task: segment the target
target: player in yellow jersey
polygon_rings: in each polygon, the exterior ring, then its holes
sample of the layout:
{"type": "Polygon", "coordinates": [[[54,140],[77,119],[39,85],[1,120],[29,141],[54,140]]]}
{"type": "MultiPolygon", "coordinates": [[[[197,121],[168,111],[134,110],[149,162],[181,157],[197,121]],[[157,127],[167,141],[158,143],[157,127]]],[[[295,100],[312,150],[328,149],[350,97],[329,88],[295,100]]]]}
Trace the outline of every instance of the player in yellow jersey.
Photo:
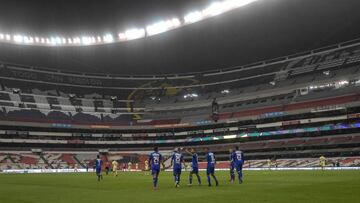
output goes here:
{"type": "Polygon", "coordinates": [[[115,160],[113,160],[112,163],[112,170],[114,174],[114,176],[118,176],[118,162],[115,160]]]}
{"type": "Polygon", "coordinates": [[[326,158],[322,155],[321,157],[320,155],[319,161],[321,169],[321,170],[325,170],[326,162],[326,158]]]}
{"type": "Polygon", "coordinates": [[[273,160],[269,159],[267,161],[268,170],[271,170],[272,165],[272,161],[273,160]]]}
{"type": "Polygon", "coordinates": [[[145,171],[145,175],[148,175],[149,168],[149,164],[148,160],[145,160],[144,165],[145,169],[144,167],[145,171]]]}

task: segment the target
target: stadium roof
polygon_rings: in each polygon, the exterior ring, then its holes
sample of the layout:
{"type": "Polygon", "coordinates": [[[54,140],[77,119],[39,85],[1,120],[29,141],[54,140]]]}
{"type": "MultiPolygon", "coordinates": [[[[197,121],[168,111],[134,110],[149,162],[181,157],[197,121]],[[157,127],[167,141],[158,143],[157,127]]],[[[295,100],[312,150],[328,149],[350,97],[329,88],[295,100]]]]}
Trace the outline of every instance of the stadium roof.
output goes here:
{"type": "MultiPolygon", "coordinates": [[[[258,2],[206,20],[158,35],[128,42],[88,47],[33,47],[0,43],[0,60],[8,62],[76,71],[129,74],[145,74],[178,73],[200,71],[230,67],[291,54],[332,44],[360,37],[360,13],[356,10],[360,6],[360,2],[356,0],[349,0],[345,2],[336,0],[318,1],[310,0],[259,0],[258,2]]],[[[211,1],[158,0],[134,1],[123,0],[119,1],[112,0],[104,1],[89,0],[85,1],[52,1],[38,0],[34,1],[16,0],[4,0],[0,8],[0,30],[14,32],[42,34],[63,33],[67,35],[74,35],[78,33],[114,32],[131,27],[144,26],[150,23],[173,16],[181,16],[194,10],[204,8],[209,5],[211,1]]]]}

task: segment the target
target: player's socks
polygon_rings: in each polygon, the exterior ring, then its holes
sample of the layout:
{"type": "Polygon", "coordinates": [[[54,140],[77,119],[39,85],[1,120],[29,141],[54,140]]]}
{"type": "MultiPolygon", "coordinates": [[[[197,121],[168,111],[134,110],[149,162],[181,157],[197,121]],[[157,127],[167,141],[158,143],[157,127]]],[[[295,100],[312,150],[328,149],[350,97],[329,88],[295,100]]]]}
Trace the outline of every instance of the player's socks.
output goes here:
{"type": "Polygon", "coordinates": [[[234,182],[235,180],[235,176],[234,172],[231,172],[230,175],[231,179],[230,177],[230,182],[234,182]]]}
{"type": "Polygon", "coordinates": [[[213,174],[211,175],[215,181],[217,187],[219,185],[218,181],[215,175],[213,174]]]}
{"type": "Polygon", "coordinates": [[[196,174],[198,181],[199,185],[201,185],[201,178],[199,174],[196,174]]]}
{"type": "Polygon", "coordinates": [[[153,176],[153,189],[156,190],[158,189],[158,185],[157,187],[158,181],[158,177],[157,176],[153,176]]]}
{"type": "Polygon", "coordinates": [[[153,174],[153,184],[154,188],[157,187],[157,178],[156,174],[153,174]]]}
{"type": "Polygon", "coordinates": [[[208,186],[211,186],[211,180],[209,175],[207,175],[208,186]]]}
{"type": "Polygon", "coordinates": [[[243,183],[242,175],[242,171],[239,171],[238,176],[239,182],[240,184],[243,183]]]}
{"type": "Polygon", "coordinates": [[[189,185],[192,185],[192,173],[189,177],[189,185]]]}

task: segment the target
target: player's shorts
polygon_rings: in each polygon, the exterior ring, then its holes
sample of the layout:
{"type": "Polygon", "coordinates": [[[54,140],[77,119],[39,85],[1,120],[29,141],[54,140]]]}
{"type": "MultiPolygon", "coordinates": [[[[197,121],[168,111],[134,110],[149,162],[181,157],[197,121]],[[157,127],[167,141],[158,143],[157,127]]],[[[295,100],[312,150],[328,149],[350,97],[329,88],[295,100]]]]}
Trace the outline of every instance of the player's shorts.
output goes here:
{"type": "Polygon", "coordinates": [[[195,173],[195,174],[199,173],[199,168],[197,167],[192,167],[191,173],[195,173]]]}
{"type": "Polygon", "coordinates": [[[113,172],[117,171],[117,167],[113,167],[112,170],[113,171],[115,171],[113,172]]]}
{"type": "Polygon", "coordinates": [[[159,174],[160,172],[160,168],[152,168],[152,175],[159,174]]]}
{"type": "Polygon", "coordinates": [[[233,172],[235,168],[234,164],[230,164],[230,172],[233,172]]]}
{"type": "Polygon", "coordinates": [[[206,173],[209,174],[214,174],[215,172],[215,167],[207,167],[206,173]]]}
{"type": "Polygon", "coordinates": [[[236,171],[238,172],[242,171],[243,165],[242,163],[239,163],[235,165],[236,171]]]}
{"type": "Polygon", "coordinates": [[[101,172],[101,168],[96,168],[96,174],[100,174],[101,172]]]}
{"type": "Polygon", "coordinates": [[[174,175],[181,174],[182,169],[180,168],[175,168],[174,167],[173,172],[174,175]]]}

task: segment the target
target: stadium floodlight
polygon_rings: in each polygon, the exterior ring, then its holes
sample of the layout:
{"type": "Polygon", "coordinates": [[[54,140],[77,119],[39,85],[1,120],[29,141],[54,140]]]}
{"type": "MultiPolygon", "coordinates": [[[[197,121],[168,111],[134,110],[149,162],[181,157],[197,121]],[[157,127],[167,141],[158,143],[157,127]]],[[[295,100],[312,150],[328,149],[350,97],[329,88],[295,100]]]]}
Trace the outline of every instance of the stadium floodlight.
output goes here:
{"type": "Polygon", "coordinates": [[[171,18],[149,25],[144,28],[140,28],[130,29],[125,31],[118,34],[118,38],[114,38],[112,34],[109,33],[102,36],[87,36],[70,38],[68,37],[52,37],[50,36],[42,38],[31,36],[27,36],[19,34],[10,35],[5,32],[0,32],[0,40],[8,43],[19,44],[31,44],[47,46],[65,46],[69,45],[76,46],[100,44],[118,42],[132,40],[154,35],[169,31],[170,30],[175,29],[184,25],[190,24],[215,16],[219,15],[226,12],[249,4],[258,0],[217,0],[204,9],[191,12],[185,15],[181,20],[177,18],[171,18]]]}
{"type": "Polygon", "coordinates": [[[56,37],[51,37],[50,40],[50,44],[52,45],[56,45],[57,43],[56,37]]]}
{"type": "Polygon", "coordinates": [[[193,12],[192,12],[188,14],[184,17],[184,22],[188,24],[197,22],[203,19],[204,17],[202,13],[203,12],[197,11],[193,12]]]}
{"type": "Polygon", "coordinates": [[[14,35],[13,38],[14,42],[19,43],[23,43],[24,39],[23,40],[23,36],[19,35],[14,35]]]}
{"type": "Polygon", "coordinates": [[[131,30],[127,30],[125,33],[126,39],[128,40],[132,40],[141,38],[145,37],[145,29],[129,29],[131,30]]]}
{"type": "Polygon", "coordinates": [[[147,26],[146,29],[147,35],[150,36],[162,33],[168,31],[172,29],[174,29],[180,26],[181,24],[180,20],[177,18],[172,18],[174,19],[163,21],[161,21],[157,23],[147,26]]]}
{"type": "Polygon", "coordinates": [[[215,2],[210,5],[210,6],[203,10],[203,15],[208,16],[214,16],[222,14],[225,10],[225,6],[224,8],[225,3],[221,2],[215,2]]]}
{"type": "Polygon", "coordinates": [[[75,37],[74,39],[73,37],[73,43],[76,44],[80,44],[81,43],[81,39],[79,37],[75,37]]]}
{"type": "Polygon", "coordinates": [[[103,41],[107,43],[110,43],[114,41],[113,35],[111,34],[107,34],[103,36],[103,41]]]}
{"type": "Polygon", "coordinates": [[[29,43],[29,37],[27,36],[23,36],[23,42],[25,43],[29,43]]]}
{"type": "Polygon", "coordinates": [[[81,39],[81,43],[85,45],[87,45],[91,44],[91,37],[85,36],[84,35],[81,39]]]}
{"type": "Polygon", "coordinates": [[[120,41],[125,41],[126,39],[126,34],[124,33],[119,33],[118,36],[120,41]]]}
{"type": "Polygon", "coordinates": [[[60,37],[56,37],[55,40],[56,44],[61,44],[62,42],[61,38],[60,37]]]}
{"type": "Polygon", "coordinates": [[[24,36],[23,39],[24,43],[28,44],[32,44],[34,41],[33,37],[24,36]]]}

